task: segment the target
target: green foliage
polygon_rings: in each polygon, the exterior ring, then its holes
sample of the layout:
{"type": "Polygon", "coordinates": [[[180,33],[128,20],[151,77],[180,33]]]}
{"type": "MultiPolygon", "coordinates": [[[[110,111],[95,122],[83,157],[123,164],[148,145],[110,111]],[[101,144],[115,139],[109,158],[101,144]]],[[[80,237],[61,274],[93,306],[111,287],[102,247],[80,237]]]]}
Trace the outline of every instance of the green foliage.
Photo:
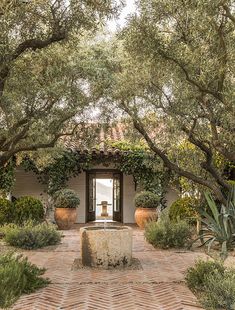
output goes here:
{"type": "Polygon", "coordinates": [[[145,225],[145,237],[148,242],[157,247],[165,249],[170,248],[180,248],[186,246],[188,241],[189,241],[192,234],[191,229],[188,223],[182,220],[175,223],[170,221],[169,217],[165,217],[156,222],[152,221],[145,225]]]}
{"type": "Polygon", "coordinates": [[[231,269],[225,268],[221,262],[215,261],[204,261],[200,260],[196,262],[195,267],[190,267],[187,272],[186,277],[187,284],[191,290],[199,296],[202,304],[205,308],[209,310],[220,309],[230,310],[234,309],[235,305],[235,269],[231,269]]]}
{"type": "MultiPolygon", "coordinates": [[[[170,180],[171,175],[163,166],[160,160],[152,155],[145,143],[138,139],[138,143],[131,143],[127,141],[120,141],[112,142],[111,146],[119,149],[125,152],[116,164],[117,168],[127,175],[133,175],[135,182],[143,188],[144,190],[153,192],[163,197],[164,191],[170,180]]],[[[162,200],[162,204],[164,204],[162,200]]]]}
{"type": "Polygon", "coordinates": [[[76,192],[72,190],[68,189],[63,189],[56,192],[55,193],[53,197],[54,199],[54,206],[57,208],[77,208],[80,203],[80,199],[76,192]]]}
{"type": "Polygon", "coordinates": [[[10,160],[6,166],[2,167],[0,167],[0,191],[4,192],[2,193],[4,194],[8,194],[11,190],[14,184],[15,179],[14,174],[15,164],[13,160],[10,160]]]}
{"type": "MultiPolygon", "coordinates": [[[[145,190],[151,191],[161,196],[161,204],[164,204],[162,197],[169,182],[171,174],[165,170],[159,160],[159,159],[153,157],[141,142],[135,144],[124,141],[115,142],[105,141],[107,143],[107,147],[113,147],[117,148],[121,151],[121,155],[117,158],[114,156],[111,160],[115,165],[115,167],[125,174],[129,175],[133,175],[134,180],[139,186],[145,190]]],[[[103,164],[108,165],[110,164],[110,159],[102,158],[92,158],[92,155],[81,156],[75,152],[60,150],[57,154],[53,154],[53,161],[46,164],[43,168],[39,169],[36,163],[36,159],[30,158],[24,158],[22,164],[26,171],[32,171],[37,174],[39,182],[47,186],[47,191],[51,196],[57,191],[65,187],[67,182],[71,177],[75,177],[80,174],[83,169],[89,168],[93,165],[103,164]]]]}
{"type": "Polygon", "coordinates": [[[4,198],[0,198],[0,225],[1,225],[15,221],[14,220],[14,216],[15,216],[13,204],[9,200],[4,198]]]}
{"type": "Polygon", "coordinates": [[[202,305],[209,310],[220,309],[231,310],[235,309],[235,269],[231,269],[222,274],[219,272],[209,275],[206,280],[205,290],[201,298],[202,305]]]}
{"type": "Polygon", "coordinates": [[[195,219],[198,215],[197,210],[198,204],[197,200],[192,197],[184,197],[178,199],[174,202],[172,204],[170,207],[169,212],[169,216],[171,221],[185,220],[189,220],[191,222],[195,222],[195,219]]]}
{"type": "Polygon", "coordinates": [[[220,246],[220,255],[222,259],[226,259],[228,254],[228,249],[234,248],[235,244],[235,185],[230,192],[227,197],[227,201],[226,206],[222,205],[217,205],[211,195],[205,192],[205,195],[210,212],[209,213],[200,209],[200,213],[202,217],[202,228],[200,232],[200,239],[206,239],[203,245],[207,245],[208,249],[208,252],[210,252],[211,247],[214,243],[218,243],[220,246]]]}
{"type": "Polygon", "coordinates": [[[186,1],[184,6],[181,0],[144,0],[136,2],[138,14],[130,15],[126,26],[118,37],[119,41],[115,44],[111,55],[108,60],[115,57],[115,62],[119,64],[118,70],[108,62],[107,69],[114,68],[111,72],[113,79],[110,87],[105,88],[109,102],[113,100],[113,106],[121,107],[133,122],[135,128],[147,142],[149,147],[155,155],[160,157],[166,166],[173,170],[178,176],[186,178],[202,187],[210,188],[221,202],[223,198],[221,191],[228,188],[226,176],[223,172],[226,163],[234,161],[234,148],[235,142],[233,113],[234,109],[234,78],[233,74],[235,67],[233,59],[227,56],[234,54],[235,48],[233,43],[235,38],[234,8],[231,1],[186,1]],[[178,148],[184,140],[190,144],[182,148],[178,148]]]}
{"type": "Polygon", "coordinates": [[[44,218],[44,208],[42,203],[40,200],[30,196],[25,196],[17,199],[14,203],[14,222],[20,225],[21,225],[25,222],[31,220],[35,222],[42,222],[44,218]]]}
{"type": "Polygon", "coordinates": [[[33,292],[40,288],[47,286],[50,282],[49,280],[41,277],[44,273],[45,269],[38,268],[38,267],[28,262],[27,258],[23,258],[21,255],[17,255],[12,253],[5,254],[0,254],[0,288],[1,286],[0,295],[0,308],[7,308],[13,304],[22,294],[28,294],[33,292]]]}
{"type": "Polygon", "coordinates": [[[187,270],[186,279],[187,284],[192,291],[197,292],[203,292],[206,288],[206,281],[208,276],[215,275],[215,273],[219,273],[223,275],[225,271],[225,268],[221,262],[215,261],[209,261],[198,260],[195,265],[187,270]]]}
{"type": "Polygon", "coordinates": [[[46,183],[48,179],[48,193],[53,195],[55,192],[65,187],[66,183],[69,179],[70,177],[74,177],[81,173],[82,169],[82,163],[78,155],[74,152],[63,151],[61,155],[57,157],[53,163],[45,167],[44,172],[43,170],[43,175],[46,176],[46,183]]]}
{"type": "Polygon", "coordinates": [[[0,230],[4,235],[4,239],[9,245],[29,250],[34,249],[40,248],[51,245],[55,245],[59,243],[61,239],[61,235],[56,229],[53,225],[45,223],[37,224],[36,226],[34,222],[29,222],[24,224],[24,226],[19,226],[14,224],[10,224],[3,226],[0,230]]]}
{"type": "Polygon", "coordinates": [[[83,61],[84,47],[82,41],[87,41],[90,35],[94,35],[99,25],[108,17],[114,17],[120,6],[110,0],[99,3],[95,1],[85,1],[82,5],[80,2],[63,0],[54,2],[50,0],[22,1],[11,0],[7,1],[3,0],[0,5],[0,26],[1,30],[0,37],[0,74],[1,78],[0,89],[1,115],[0,142],[0,167],[4,166],[12,156],[23,151],[34,151],[38,149],[53,147],[61,135],[65,133],[71,133],[76,126],[74,119],[78,114],[81,120],[84,107],[94,101],[95,96],[91,86],[89,94],[84,90],[84,83],[90,86],[89,73],[91,66],[83,61]],[[17,36],[12,36],[12,33],[17,33],[17,36]]]}
{"type": "Polygon", "coordinates": [[[160,197],[154,193],[153,193],[149,191],[143,191],[141,192],[136,194],[134,201],[135,205],[135,207],[140,208],[157,208],[159,205],[160,201],[160,197]]]}

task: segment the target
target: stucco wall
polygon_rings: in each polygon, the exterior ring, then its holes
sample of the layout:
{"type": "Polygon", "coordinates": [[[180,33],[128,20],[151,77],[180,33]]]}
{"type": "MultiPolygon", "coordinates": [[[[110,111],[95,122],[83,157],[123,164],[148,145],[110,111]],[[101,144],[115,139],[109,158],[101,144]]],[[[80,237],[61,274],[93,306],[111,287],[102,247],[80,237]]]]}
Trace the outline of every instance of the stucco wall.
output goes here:
{"type": "Polygon", "coordinates": [[[135,189],[135,185],[133,179],[133,177],[129,175],[124,175],[123,178],[123,222],[126,223],[135,223],[134,215],[135,211],[134,201],[134,197],[136,193],[135,189]]]}
{"type": "MultiPolygon", "coordinates": [[[[12,196],[18,197],[28,195],[42,199],[46,199],[45,189],[43,185],[38,182],[36,175],[32,172],[26,172],[21,168],[17,168],[15,175],[16,179],[15,185],[12,192],[12,196]]],[[[123,223],[135,223],[134,216],[135,211],[134,202],[134,197],[136,193],[135,189],[135,185],[133,181],[133,177],[128,175],[123,175],[123,223]]],[[[78,194],[80,198],[80,205],[77,210],[78,215],[77,220],[78,223],[85,223],[86,219],[86,174],[87,173],[83,172],[78,176],[70,179],[67,184],[69,188],[75,190],[78,194]]],[[[166,195],[167,205],[170,206],[174,200],[178,199],[178,193],[170,188],[166,195]]]]}
{"type": "Polygon", "coordinates": [[[15,180],[16,180],[11,194],[17,198],[21,196],[25,196],[27,195],[32,196],[37,198],[46,199],[47,196],[45,192],[45,187],[40,183],[39,182],[36,175],[32,172],[27,172],[22,168],[17,168],[15,172],[15,180]]]}
{"type": "Polygon", "coordinates": [[[67,184],[70,189],[72,189],[77,192],[80,198],[80,204],[78,208],[77,209],[77,222],[80,223],[85,223],[86,219],[86,174],[87,173],[83,172],[76,177],[70,179],[67,184]]]}

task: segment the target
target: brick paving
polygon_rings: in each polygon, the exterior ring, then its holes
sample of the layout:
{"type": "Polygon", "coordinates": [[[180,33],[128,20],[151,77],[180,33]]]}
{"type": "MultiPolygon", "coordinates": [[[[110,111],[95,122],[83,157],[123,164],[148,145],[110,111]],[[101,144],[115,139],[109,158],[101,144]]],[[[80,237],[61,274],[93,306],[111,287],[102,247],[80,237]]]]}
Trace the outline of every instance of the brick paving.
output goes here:
{"type": "Polygon", "coordinates": [[[195,297],[186,286],[184,282],[184,273],[189,266],[193,265],[196,259],[205,255],[201,253],[197,253],[189,251],[177,251],[167,250],[167,251],[155,249],[144,240],[143,232],[133,225],[134,234],[133,243],[133,256],[141,262],[142,270],[107,270],[87,269],[71,270],[74,259],[81,257],[80,256],[79,226],[72,230],[63,232],[64,237],[60,245],[40,250],[23,252],[28,256],[30,261],[41,267],[47,268],[46,276],[50,278],[52,282],[47,288],[40,290],[33,294],[22,296],[12,308],[14,310],[60,310],[64,309],[71,310],[165,310],[202,310],[195,297]]]}

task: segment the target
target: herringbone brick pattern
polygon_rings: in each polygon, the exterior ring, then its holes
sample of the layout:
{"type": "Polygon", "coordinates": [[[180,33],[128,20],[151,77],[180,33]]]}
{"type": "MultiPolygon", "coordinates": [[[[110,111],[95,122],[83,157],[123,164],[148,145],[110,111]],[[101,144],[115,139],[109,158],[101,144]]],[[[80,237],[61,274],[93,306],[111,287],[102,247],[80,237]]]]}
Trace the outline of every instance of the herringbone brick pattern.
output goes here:
{"type": "Polygon", "coordinates": [[[71,269],[74,259],[78,258],[80,254],[79,233],[78,229],[66,232],[62,242],[59,246],[35,251],[28,251],[24,253],[29,257],[30,261],[42,267],[47,267],[46,276],[52,280],[52,284],[47,287],[33,294],[22,296],[12,308],[14,310],[116,310],[197,310],[201,309],[195,297],[184,284],[184,274],[186,270],[202,254],[190,252],[163,251],[155,249],[150,245],[145,242],[142,231],[134,227],[133,253],[134,257],[139,259],[142,266],[142,270],[116,270],[112,271],[108,270],[87,269],[73,270],[71,269]]]}

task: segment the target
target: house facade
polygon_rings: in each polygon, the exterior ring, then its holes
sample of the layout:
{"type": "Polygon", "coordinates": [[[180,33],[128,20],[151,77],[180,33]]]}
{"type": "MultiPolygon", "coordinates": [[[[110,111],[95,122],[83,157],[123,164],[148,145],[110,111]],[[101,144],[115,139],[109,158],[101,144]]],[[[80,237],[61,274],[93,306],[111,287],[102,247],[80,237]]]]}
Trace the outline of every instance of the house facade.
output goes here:
{"type": "MultiPolygon", "coordinates": [[[[84,159],[88,156],[94,159],[94,165],[84,170],[75,177],[69,178],[66,187],[75,191],[80,196],[80,204],[77,210],[77,223],[87,223],[87,222],[104,220],[102,216],[102,202],[106,201],[108,215],[106,215],[106,220],[127,223],[135,223],[134,212],[135,214],[134,198],[136,194],[140,190],[134,180],[134,176],[122,173],[117,167],[114,162],[123,157],[128,152],[120,150],[117,146],[111,146],[110,142],[134,141],[135,136],[130,137],[127,126],[120,124],[113,126],[108,129],[104,130],[103,126],[97,126],[93,125],[88,127],[93,133],[90,145],[84,145],[84,141],[87,141],[87,131],[84,131],[85,138],[70,138],[62,144],[74,154],[77,154],[84,159]],[[97,164],[97,158],[99,162],[105,162],[97,164]]],[[[46,203],[48,199],[46,187],[38,181],[37,175],[32,171],[25,171],[20,165],[15,172],[15,183],[12,191],[12,195],[17,198],[21,196],[29,195],[40,199],[46,203]]],[[[168,207],[178,198],[178,193],[176,190],[169,188],[166,193],[165,201],[168,207]]]]}
{"type": "MultiPolygon", "coordinates": [[[[77,223],[85,223],[93,221],[98,221],[102,220],[101,213],[102,210],[101,205],[102,201],[107,201],[108,207],[108,215],[106,219],[109,221],[116,221],[127,224],[130,223],[135,223],[134,214],[135,213],[134,198],[138,191],[132,175],[126,175],[113,168],[101,166],[97,166],[89,170],[81,172],[78,176],[70,178],[67,183],[67,187],[77,192],[80,198],[80,204],[77,210],[77,223]]],[[[48,198],[45,186],[40,183],[37,178],[37,175],[31,171],[27,172],[21,167],[16,168],[15,176],[16,180],[12,191],[12,195],[17,198],[23,196],[29,195],[40,199],[44,202],[46,202],[48,198]]],[[[166,194],[166,204],[167,206],[171,205],[173,201],[177,199],[178,195],[177,191],[169,188],[166,194]]]]}

